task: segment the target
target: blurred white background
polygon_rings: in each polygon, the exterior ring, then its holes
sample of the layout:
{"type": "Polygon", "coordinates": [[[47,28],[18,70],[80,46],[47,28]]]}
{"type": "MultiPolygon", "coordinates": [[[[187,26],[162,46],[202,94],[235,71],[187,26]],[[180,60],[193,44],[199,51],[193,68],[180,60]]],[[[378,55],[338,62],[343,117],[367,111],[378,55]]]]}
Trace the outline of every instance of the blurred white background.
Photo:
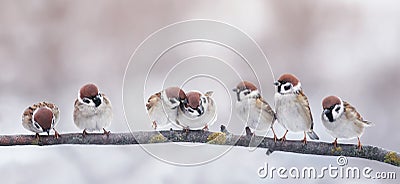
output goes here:
{"type": "MultiPolygon", "coordinates": [[[[319,119],[321,111],[321,98],[334,93],[353,104],[366,119],[375,123],[375,127],[367,128],[361,140],[365,145],[374,145],[399,152],[400,133],[395,132],[399,129],[400,109],[397,104],[400,100],[400,20],[400,3],[393,1],[301,1],[254,1],[250,2],[234,1],[135,1],[56,1],[0,1],[0,134],[32,134],[21,127],[21,114],[26,107],[36,102],[46,100],[57,103],[61,110],[61,120],[57,128],[62,133],[79,131],[72,122],[73,103],[81,86],[88,82],[94,82],[110,97],[114,108],[114,120],[110,128],[111,132],[128,132],[124,117],[122,99],[122,85],[125,69],[132,53],[147,36],[161,28],[175,22],[191,19],[207,19],[225,22],[241,29],[255,40],[268,57],[276,77],[285,72],[295,73],[301,80],[303,88],[308,96],[315,121],[315,129],[322,141],[332,142],[333,138],[326,133],[319,119]]],[[[167,164],[150,156],[138,146],[78,146],[63,145],[46,147],[27,146],[0,147],[0,183],[41,183],[45,182],[72,183],[204,183],[208,182],[253,183],[270,182],[258,178],[256,171],[267,162],[273,167],[312,166],[319,168],[336,163],[336,157],[310,156],[278,152],[266,157],[264,149],[251,152],[244,148],[234,148],[221,158],[208,164],[194,167],[180,167],[167,164]]],[[[372,161],[349,158],[350,166],[371,167],[376,171],[399,171],[398,168],[372,161]]],[[[268,83],[261,83],[263,96],[273,105],[273,91],[272,80],[268,83]]],[[[322,180],[294,180],[305,183],[322,182],[326,183],[353,182],[350,180],[335,180],[327,178],[322,180]]],[[[381,183],[396,182],[395,180],[366,180],[365,182],[381,183]]],[[[218,109],[224,109],[225,99],[219,96],[218,109]]],[[[288,139],[300,139],[303,134],[289,134],[288,139]]],[[[211,129],[216,131],[222,122],[217,122],[211,129]]],[[[208,88],[207,84],[199,84],[198,89],[208,88]]],[[[206,146],[210,149],[225,149],[215,146],[206,146]]],[[[226,86],[232,89],[236,83],[232,82],[226,86]]],[[[356,143],[355,139],[341,142],[356,143]]],[[[281,126],[276,125],[281,137],[281,126]]],[[[235,116],[232,123],[238,120],[235,116]]]]}

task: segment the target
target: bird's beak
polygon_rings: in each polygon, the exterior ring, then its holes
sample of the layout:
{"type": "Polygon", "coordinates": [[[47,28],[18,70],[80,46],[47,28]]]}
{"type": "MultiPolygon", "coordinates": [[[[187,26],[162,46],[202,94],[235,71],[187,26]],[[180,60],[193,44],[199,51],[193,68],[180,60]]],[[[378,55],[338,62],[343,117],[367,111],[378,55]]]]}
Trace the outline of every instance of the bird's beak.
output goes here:
{"type": "Polygon", "coordinates": [[[324,109],[323,113],[326,115],[330,114],[331,112],[332,111],[328,109],[324,109]]]}
{"type": "Polygon", "coordinates": [[[201,105],[198,109],[199,116],[203,114],[204,113],[204,109],[201,105]]]}
{"type": "Polygon", "coordinates": [[[232,91],[237,92],[238,90],[239,89],[236,88],[232,89],[232,91]]]}
{"type": "Polygon", "coordinates": [[[333,112],[329,109],[324,109],[323,113],[325,114],[326,118],[328,118],[329,122],[334,122],[334,120],[333,116],[331,112],[333,112]]]}
{"type": "Polygon", "coordinates": [[[275,86],[279,86],[281,84],[279,83],[281,82],[277,81],[273,83],[275,86]]]}
{"type": "Polygon", "coordinates": [[[180,102],[180,104],[187,104],[188,102],[186,97],[185,99],[181,99],[180,102]]]}
{"type": "Polygon", "coordinates": [[[97,107],[101,104],[101,100],[100,97],[97,96],[93,98],[93,102],[94,102],[96,107],[97,107]]]}

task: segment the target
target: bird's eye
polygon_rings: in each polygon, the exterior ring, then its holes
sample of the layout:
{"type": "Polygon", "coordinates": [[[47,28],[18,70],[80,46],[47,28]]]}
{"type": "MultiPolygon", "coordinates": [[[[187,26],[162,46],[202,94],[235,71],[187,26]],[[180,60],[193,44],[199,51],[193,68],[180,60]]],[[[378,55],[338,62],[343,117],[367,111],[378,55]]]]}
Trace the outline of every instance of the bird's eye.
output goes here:
{"type": "Polygon", "coordinates": [[[338,107],[334,110],[337,112],[339,112],[340,108],[341,107],[338,107]]]}
{"type": "Polygon", "coordinates": [[[291,87],[292,86],[284,86],[285,91],[289,90],[291,87]]]}
{"type": "Polygon", "coordinates": [[[87,98],[83,98],[83,102],[89,104],[90,102],[91,101],[87,98]]]}
{"type": "Polygon", "coordinates": [[[248,91],[244,91],[244,95],[247,95],[251,93],[248,91]]]}
{"type": "Polygon", "coordinates": [[[193,113],[194,111],[192,109],[188,109],[189,112],[193,113]]]}

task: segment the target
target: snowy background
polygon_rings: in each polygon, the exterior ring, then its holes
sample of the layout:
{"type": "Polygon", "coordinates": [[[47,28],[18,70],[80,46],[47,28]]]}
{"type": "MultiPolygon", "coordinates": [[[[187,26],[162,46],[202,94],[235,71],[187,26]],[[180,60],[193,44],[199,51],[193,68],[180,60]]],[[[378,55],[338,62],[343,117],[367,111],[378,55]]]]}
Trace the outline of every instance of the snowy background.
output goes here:
{"type": "MultiPolygon", "coordinates": [[[[365,145],[375,145],[399,152],[400,133],[395,132],[399,129],[400,109],[397,104],[400,100],[400,20],[400,3],[392,1],[304,1],[300,2],[286,1],[254,1],[250,3],[235,1],[216,2],[212,1],[145,1],[59,1],[0,1],[0,130],[0,134],[33,134],[21,127],[21,114],[26,107],[36,102],[46,100],[56,103],[61,110],[61,120],[57,128],[60,133],[81,132],[72,122],[73,103],[81,86],[88,82],[94,82],[111,99],[114,109],[114,120],[110,128],[111,132],[129,132],[128,125],[124,118],[122,94],[123,78],[129,59],[136,47],[154,31],[173,23],[190,19],[207,19],[225,22],[242,30],[255,40],[268,57],[275,76],[288,72],[296,74],[302,82],[303,88],[308,96],[315,121],[315,129],[322,141],[330,142],[334,140],[325,132],[319,119],[322,98],[333,93],[355,105],[364,118],[375,123],[375,127],[367,128],[361,140],[365,145]]],[[[215,161],[201,165],[186,167],[168,164],[153,157],[138,146],[81,146],[62,145],[45,147],[28,146],[0,147],[0,183],[41,183],[46,182],[69,183],[207,183],[265,183],[271,179],[260,179],[256,172],[265,162],[274,167],[303,167],[312,166],[320,168],[336,163],[336,157],[325,157],[301,155],[288,153],[275,153],[267,157],[264,150],[249,151],[245,148],[234,148],[215,161]]],[[[399,176],[399,169],[390,165],[359,159],[349,158],[349,166],[372,167],[376,171],[395,171],[399,176]]],[[[230,99],[218,92],[215,97],[222,116],[210,129],[216,131],[230,108],[230,99]]],[[[261,83],[262,95],[273,105],[273,92],[272,79],[268,78],[261,83]]],[[[326,178],[322,180],[293,180],[297,182],[314,183],[360,182],[356,180],[326,178]]],[[[161,150],[167,154],[174,154],[174,150],[164,145],[153,145],[148,147],[153,150],[161,150]]],[[[197,86],[190,85],[186,88],[204,90],[213,87],[208,83],[197,82],[197,86]]],[[[225,151],[226,147],[201,145],[202,150],[214,150],[225,151]]],[[[365,180],[371,183],[395,183],[395,180],[365,180]]],[[[144,118],[144,108],[131,110],[144,118]]],[[[300,139],[302,134],[291,133],[288,139],[300,139]]],[[[232,80],[225,84],[230,90],[237,82],[232,80]]],[[[149,87],[145,95],[156,92],[157,87],[149,87]]],[[[167,73],[171,66],[166,61],[165,69],[167,73]]],[[[239,121],[236,117],[232,116],[231,124],[239,121]]],[[[284,131],[276,125],[280,137],[284,131]]],[[[195,157],[203,152],[197,152],[187,157],[195,157]]],[[[356,139],[339,142],[356,143],[356,139]]],[[[271,77],[270,71],[266,70],[264,75],[271,77]]],[[[167,58],[174,60],[173,54],[167,58]]]]}

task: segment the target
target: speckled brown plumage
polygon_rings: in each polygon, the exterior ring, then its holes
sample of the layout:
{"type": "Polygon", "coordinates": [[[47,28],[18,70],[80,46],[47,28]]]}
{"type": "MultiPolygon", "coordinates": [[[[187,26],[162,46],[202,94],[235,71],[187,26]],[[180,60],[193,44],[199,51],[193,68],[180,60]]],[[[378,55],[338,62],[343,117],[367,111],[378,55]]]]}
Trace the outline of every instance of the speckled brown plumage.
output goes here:
{"type": "Polygon", "coordinates": [[[39,133],[50,130],[50,129],[54,129],[56,138],[58,138],[58,133],[54,128],[57,123],[59,119],[59,110],[57,106],[55,104],[47,102],[41,102],[32,105],[25,109],[22,116],[22,123],[23,127],[29,130],[38,134],[39,133]],[[37,127],[39,126],[36,124],[40,124],[38,125],[41,127],[37,127]],[[54,120],[53,118],[54,115],[54,120]]]}

